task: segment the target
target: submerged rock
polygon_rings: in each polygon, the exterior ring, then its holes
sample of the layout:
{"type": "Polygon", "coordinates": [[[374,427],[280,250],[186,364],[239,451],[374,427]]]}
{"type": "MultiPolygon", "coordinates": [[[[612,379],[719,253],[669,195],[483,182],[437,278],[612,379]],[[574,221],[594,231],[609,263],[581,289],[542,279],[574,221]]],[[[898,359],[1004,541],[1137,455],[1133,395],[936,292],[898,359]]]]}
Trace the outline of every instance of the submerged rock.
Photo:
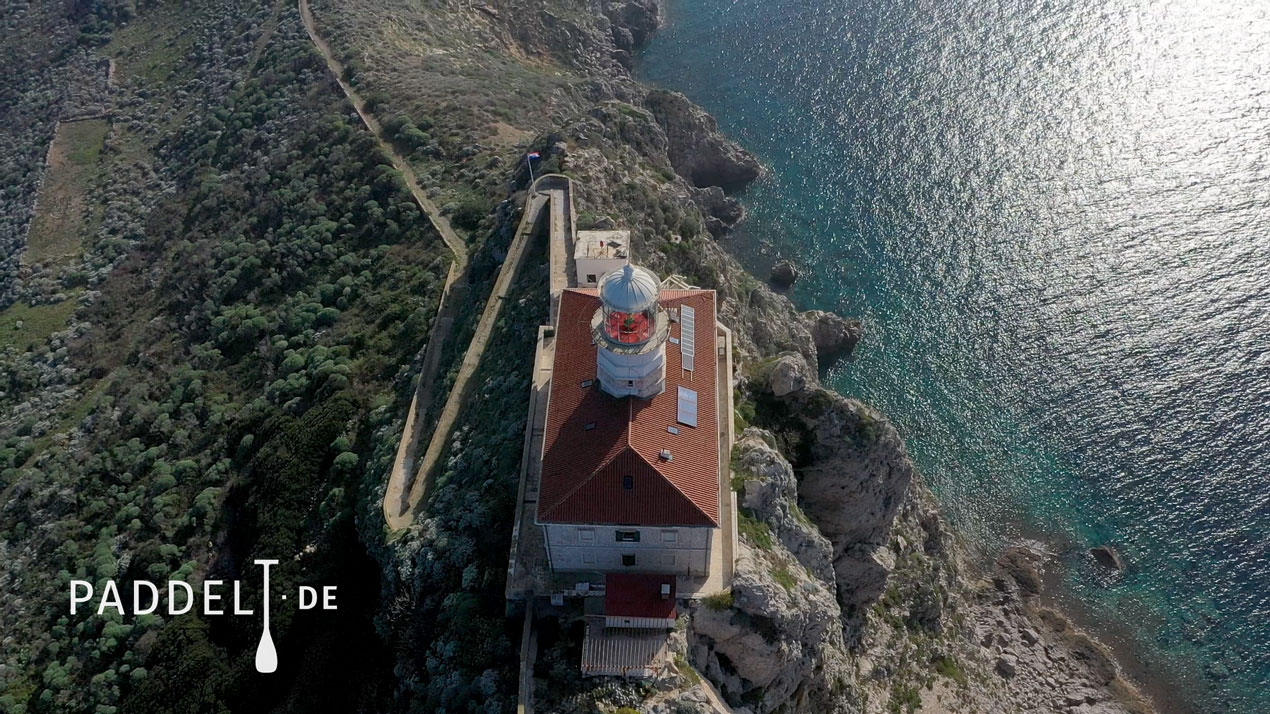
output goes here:
{"type": "Polygon", "coordinates": [[[1122,571],[1125,566],[1124,561],[1116,550],[1111,545],[1103,544],[1090,549],[1090,553],[1100,565],[1106,568],[1118,571],[1122,571]]]}

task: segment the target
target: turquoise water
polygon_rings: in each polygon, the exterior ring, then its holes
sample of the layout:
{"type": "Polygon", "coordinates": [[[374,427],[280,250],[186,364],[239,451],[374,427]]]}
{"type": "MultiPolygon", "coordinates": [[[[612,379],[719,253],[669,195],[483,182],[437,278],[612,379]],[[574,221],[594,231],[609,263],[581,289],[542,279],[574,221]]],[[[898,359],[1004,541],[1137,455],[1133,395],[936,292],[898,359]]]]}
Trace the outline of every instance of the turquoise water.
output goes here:
{"type": "Polygon", "coordinates": [[[686,93],[717,115],[722,127],[762,158],[772,173],[743,196],[752,214],[733,244],[755,270],[762,270],[778,256],[793,258],[806,272],[792,294],[799,303],[863,317],[869,332],[853,361],[831,370],[829,384],[878,405],[895,421],[952,519],[979,543],[994,546],[1026,536],[1040,537],[1061,555],[1065,590],[1131,639],[1146,665],[1192,699],[1168,710],[1270,713],[1270,104],[1270,4],[1261,0],[1214,2],[951,0],[678,0],[640,67],[642,78],[686,93]],[[1109,577],[1090,562],[1087,547],[1112,542],[1131,564],[1124,577],[1109,577]]]}

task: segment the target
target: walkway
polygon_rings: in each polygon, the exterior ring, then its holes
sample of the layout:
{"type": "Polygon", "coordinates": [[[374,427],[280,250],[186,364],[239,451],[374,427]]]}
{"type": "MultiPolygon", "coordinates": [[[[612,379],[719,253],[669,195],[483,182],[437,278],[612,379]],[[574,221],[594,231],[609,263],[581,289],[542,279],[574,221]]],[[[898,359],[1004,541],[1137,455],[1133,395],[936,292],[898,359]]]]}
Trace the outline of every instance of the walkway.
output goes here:
{"type": "Polygon", "coordinates": [[[458,373],[445,405],[438,418],[427,449],[414,475],[406,499],[394,505],[399,509],[391,514],[390,504],[385,500],[385,511],[390,527],[395,529],[408,526],[436,475],[435,471],[455,423],[468,397],[472,382],[500,312],[526,256],[543,208],[550,206],[548,226],[552,236],[565,233],[572,234],[573,229],[570,179],[559,175],[546,175],[537,179],[531,187],[522,217],[458,373]]]}
{"type": "Polygon", "coordinates": [[[452,252],[454,259],[450,266],[438,306],[438,312],[425,346],[420,374],[403,429],[403,434],[385,492],[384,511],[389,527],[394,530],[408,526],[412,518],[402,518],[414,508],[407,508],[407,493],[425,423],[422,416],[433,399],[433,390],[438,381],[441,353],[451,334],[458,308],[469,297],[468,270],[469,261],[466,244],[455,232],[448,221],[421,189],[409,164],[393,147],[376,119],[366,108],[365,102],[343,78],[344,68],[333,54],[328,44],[318,35],[315,21],[308,0],[299,0],[299,8],[304,26],[311,40],[322,55],[327,67],[365,126],[372,134],[397,171],[401,174],[414,200],[452,252]]]}

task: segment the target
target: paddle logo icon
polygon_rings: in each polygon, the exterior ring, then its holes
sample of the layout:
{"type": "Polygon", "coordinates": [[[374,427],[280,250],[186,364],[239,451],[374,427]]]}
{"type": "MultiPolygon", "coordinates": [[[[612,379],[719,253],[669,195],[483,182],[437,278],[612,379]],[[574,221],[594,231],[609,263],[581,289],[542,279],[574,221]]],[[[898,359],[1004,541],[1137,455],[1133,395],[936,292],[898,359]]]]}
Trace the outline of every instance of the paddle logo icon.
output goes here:
{"type": "Polygon", "coordinates": [[[272,639],[269,616],[270,612],[269,601],[269,566],[277,564],[278,560],[254,560],[255,564],[262,566],[263,570],[262,606],[263,620],[261,637],[258,644],[255,656],[255,669],[261,673],[271,673],[277,670],[278,658],[275,646],[272,639]]]}
{"type": "MultiPolygon", "coordinates": [[[[169,617],[190,613],[198,605],[203,616],[251,616],[255,614],[242,595],[242,581],[207,579],[195,584],[170,579],[163,588],[150,581],[136,580],[130,582],[131,599],[124,599],[120,586],[113,580],[105,580],[94,613],[99,616],[110,610],[121,616],[147,615],[158,612],[161,604],[165,604],[165,612],[169,617]]],[[[271,627],[271,602],[270,567],[280,563],[278,559],[257,559],[252,562],[261,568],[262,583],[260,600],[262,627],[254,658],[256,672],[264,674],[276,672],[280,663],[271,627]]],[[[299,610],[336,610],[337,586],[323,586],[299,585],[296,590],[296,599],[292,601],[299,610]]],[[[79,606],[94,601],[96,589],[93,582],[82,580],[71,580],[69,594],[70,616],[79,615],[79,606]]],[[[280,598],[286,602],[289,596],[284,593],[280,598]]]]}

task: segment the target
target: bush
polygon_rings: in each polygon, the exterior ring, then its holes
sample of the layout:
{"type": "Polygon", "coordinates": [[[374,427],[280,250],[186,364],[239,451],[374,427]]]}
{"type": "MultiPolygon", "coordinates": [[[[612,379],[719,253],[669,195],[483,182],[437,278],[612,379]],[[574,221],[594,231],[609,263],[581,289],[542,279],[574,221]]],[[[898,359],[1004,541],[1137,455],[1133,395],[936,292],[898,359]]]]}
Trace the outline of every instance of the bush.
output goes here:
{"type": "Polygon", "coordinates": [[[493,211],[493,205],[486,199],[473,196],[460,201],[454,209],[451,218],[455,225],[470,231],[478,229],[481,221],[493,211]]]}
{"type": "Polygon", "coordinates": [[[703,600],[704,605],[711,610],[719,612],[731,609],[734,605],[734,596],[730,589],[706,596],[703,600]]]}
{"type": "Polygon", "coordinates": [[[757,548],[768,550],[772,549],[774,542],[771,530],[765,522],[758,520],[743,510],[738,512],[738,528],[740,535],[757,548]]]}

